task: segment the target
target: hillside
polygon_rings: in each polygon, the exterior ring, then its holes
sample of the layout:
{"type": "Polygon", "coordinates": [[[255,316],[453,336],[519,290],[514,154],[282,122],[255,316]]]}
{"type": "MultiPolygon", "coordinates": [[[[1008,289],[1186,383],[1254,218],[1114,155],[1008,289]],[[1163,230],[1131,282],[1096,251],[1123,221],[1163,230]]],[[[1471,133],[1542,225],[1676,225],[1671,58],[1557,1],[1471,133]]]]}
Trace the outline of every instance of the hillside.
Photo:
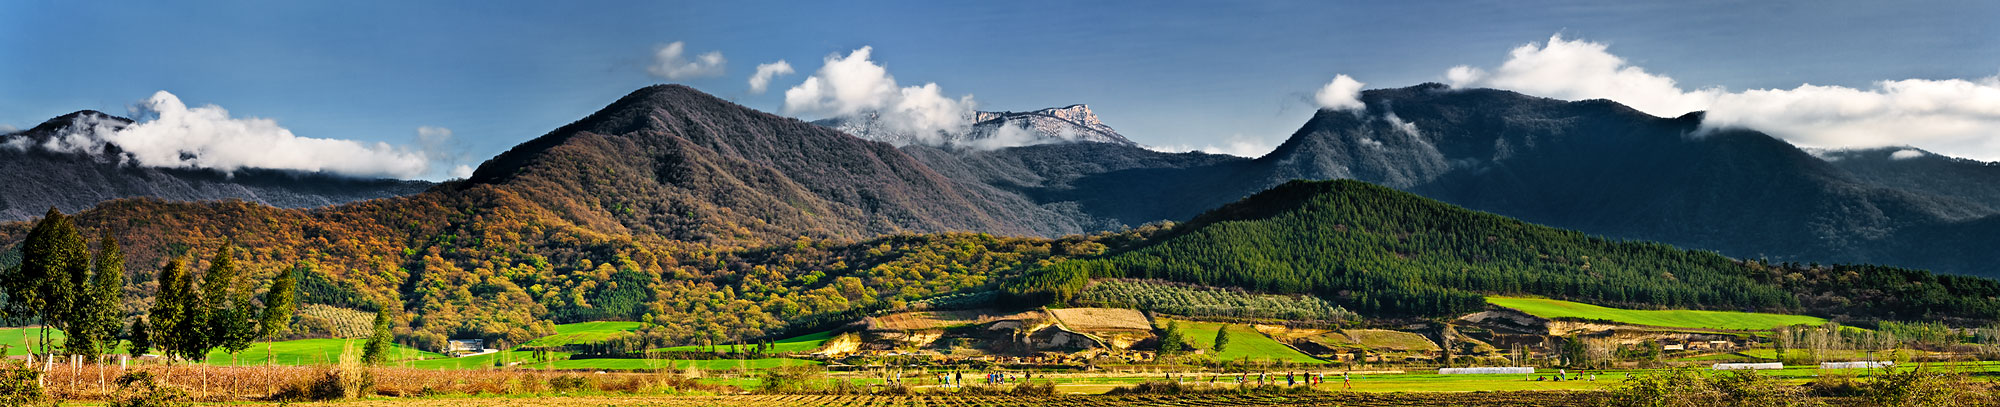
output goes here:
{"type": "Polygon", "coordinates": [[[1346,180],[1291,182],[1209,212],[1152,239],[1105,255],[1061,263],[1041,270],[1009,286],[1009,293],[1063,302],[1075,297],[1088,278],[1149,278],[1277,293],[1311,293],[1368,316],[1438,316],[1466,314],[1486,307],[1485,294],[1523,294],[1645,309],[1672,308],[1754,311],[1796,311],[1855,319],[1959,318],[1988,321],[2000,319],[2000,281],[1880,267],[1772,265],[1740,262],[1709,252],[1685,250],[1662,244],[1611,240],[1474,211],[1376,185],[1346,180]]]}
{"type": "Polygon", "coordinates": [[[228,173],[213,170],[147,167],[134,165],[113,144],[98,154],[50,150],[43,145],[79,132],[92,125],[123,126],[131,120],[93,111],[81,111],[54,118],[26,131],[0,135],[0,178],[8,181],[0,184],[0,222],[30,220],[52,207],[68,212],[80,211],[104,201],[123,198],[147,197],[173,201],[210,201],[234,199],[286,208],[309,208],[419,193],[432,186],[430,182],[383,179],[359,179],[335,175],[262,169],[242,169],[228,173]]]}
{"type": "Polygon", "coordinates": [[[885,143],[871,142],[797,120],[759,112],[683,86],[661,85],[640,89],[581,120],[508,150],[479,166],[468,183],[493,185],[534,197],[533,203],[571,222],[602,232],[701,242],[769,243],[799,236],[861,238],[904,232],[978,231],[1008,234],[1036,234],[1038,225],[1011,222],[984,200],[969,197],[959,186],[885,143]]]}

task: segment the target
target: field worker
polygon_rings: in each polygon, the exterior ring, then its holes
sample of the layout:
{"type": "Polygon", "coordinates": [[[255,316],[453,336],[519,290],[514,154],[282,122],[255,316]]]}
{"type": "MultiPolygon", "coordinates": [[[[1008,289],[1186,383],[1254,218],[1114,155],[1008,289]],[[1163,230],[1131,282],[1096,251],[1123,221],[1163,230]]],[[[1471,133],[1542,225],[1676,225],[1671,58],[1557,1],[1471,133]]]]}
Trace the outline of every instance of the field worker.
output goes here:
{"type": "Polygon", "coordinates": [[[1343,388],[1348,390],[1352,389],[1350,373],[1343,373],[1342,377],[1343,379],[1343,388]]]}

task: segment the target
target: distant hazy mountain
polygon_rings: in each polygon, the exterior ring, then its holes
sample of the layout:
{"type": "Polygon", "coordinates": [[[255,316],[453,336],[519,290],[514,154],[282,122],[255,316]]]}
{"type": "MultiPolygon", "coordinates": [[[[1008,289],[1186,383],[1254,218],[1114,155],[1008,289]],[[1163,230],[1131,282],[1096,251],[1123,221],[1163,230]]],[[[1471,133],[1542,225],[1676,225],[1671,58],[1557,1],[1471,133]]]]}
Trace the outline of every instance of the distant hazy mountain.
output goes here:
{"type": "Polygon", "coordinates": [[[981,149],[992,149],[1033,145],[1084,142],[1106,143],[1129,146],[1139,146],[1104,123],[1085,105],[1079,104],[1058,108],[1051,108],[1027,112],[975,112],[971,128],[963,132],[946,132],[933,135],[924,135],[895,129],[879,120],[879,115],[869,114],[853,118],[839,117],[819,120],[814,123],[867,139],[886,142],[899,146],[919,145],[981,149]]]}
{"type": "Polygon", "coordinates": [[[340,176],[248,168],[230,173],[200,169],[172,169],[135,166],[115,145],[108,145],[103,152],[94,154],[50,150],[48,144],[77,141],[79,126],[105,126],[116,128],[132,123],[127,119],[89,110],[59,116],[25,131],[0,135],[0,191],[0,221],[24,220],[42,215],[50,206],[72,213],[111,199],[149,197],[173,201],[202,201],[236,199],[288,208],[318,207],[363,200],[413,194],[431,187],[430,182],[381,179],[359,179],[340,176]]]}
{"type": "Polygon", "coordinates": [[[1981,205],[2000,211],[2000,163],[1949,157],[1910,147],[1891,147],[1887,148],[1813,151],[1835,167],[1846,171],[1859,180],[1881,186],[1962,199],[1970,204],[1981,205]]]}

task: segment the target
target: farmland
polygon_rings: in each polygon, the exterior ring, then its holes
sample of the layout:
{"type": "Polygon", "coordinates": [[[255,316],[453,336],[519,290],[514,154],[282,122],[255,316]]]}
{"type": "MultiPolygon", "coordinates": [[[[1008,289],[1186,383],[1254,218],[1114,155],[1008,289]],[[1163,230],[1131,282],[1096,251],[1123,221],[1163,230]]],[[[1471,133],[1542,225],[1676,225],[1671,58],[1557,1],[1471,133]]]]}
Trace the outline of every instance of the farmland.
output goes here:
{"type": "Polygon", "coordinates": [[[1325,362],[1306,355],[1255,330],[1252,326],[1240,324],[1228,324],[1190,321],[1179,321],[1178,327],[1190,345],[1197,349],[1209,350],[1217,360],[1275,361],[1316,364],[1325,362]],[[1212,352],[1215,336],[1218,328],[1227,325],[1229,342],[1223,351],[1218,354],[1212,352]]]}
{"type": "Polygon", "coordinates": [[[1825,323],[1825,319],[1809,316],[1723,311],[1683,310],[1636,310],[1612,308],[1574,302],[1548,299],[1511,297],[1488,297],[1487,301],[1494,305],[1513,309],[1539,317],[1555,319],[1564,318],[1672,328],[1716,329],[1727,330],[1768,330],[1775,326],[1798,325],[1819,325],[1825,323]]]}
{"type": "MultiPolygon", "coordinates": [[[[827,340],[831,339],[836,335],[831,331],[824,331],[815,333],[777,340],[771,343],[770,353],[799,353],[810,352],[822,346],[827,340]]],[[[697,345],[688,345],[658,349],[666,351],[707,351],[709,347],[697,345]]],[[[752,345],[731,344],[715,347],[719,350],[726,352],[740,352],[750,350],[752,345]]]]}
{"type": "Polygon", "coordinates": [[[640,323],[636,322],[614,321],[599,321],[556,325],[556,334],[535,339],[523,344],[524,347],[552,346],[560,346],[574,344],[585,344],[598,342],[636,330],[640,327],[640,323]]]}

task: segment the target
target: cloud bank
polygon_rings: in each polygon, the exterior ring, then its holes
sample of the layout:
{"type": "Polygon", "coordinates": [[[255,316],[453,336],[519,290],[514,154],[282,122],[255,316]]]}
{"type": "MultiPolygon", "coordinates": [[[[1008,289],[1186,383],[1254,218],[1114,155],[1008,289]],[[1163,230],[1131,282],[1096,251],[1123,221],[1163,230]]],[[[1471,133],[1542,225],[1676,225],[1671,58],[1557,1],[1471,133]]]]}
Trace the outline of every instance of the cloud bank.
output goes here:
{"type": "Polygon", "coordinates": [[[971,124],[976,104],[970,95],[953,98],[944,95],[936,83],[905,87],[900,86],[884,67],[871,61],[872,47],[862,47],[843,57],[837,54],[827,56],[822,67],[802,83],[786,91],[784,109],[787,113],[836,117],[859,117],[873,113],[881,123],[891,131],[906,133],[928,144],[934,144],[942,138],[942,133],[957,133],[966,131],[971,124]]]}
{"type": "Polygon", "coordinates": [[[1230,155],[1248,158],[1257,158],[1269,153],[1277,147],[1265,140],[1240,134],[1233,134],[1224,138],[1221,144],[1209,144],[1198,147],[1184,144],[1178,145],[1154,146],[1145,147],[1155,151],[1174,153],[1197,151],[1206,153],[1230,155]]]}
{"type": "MultiPolygon", "coordinates": [[[[189,107],[171,92],[160,91],[130,109],[138,120],[128,125],[120,121],[92,116],[79,117],[69,128],[36,146],[51,151],[94,154],[102,154],[108,145],[116,145],[135,166],[212,169],[226,172],[255,168],[329,173],[357,177],[417,178],[429,174],[434,163],[450,160],[451,130],[439,127],[420,127],[417,132],[417,147],[395,146],[383,142],[365,143],[352,140],[300,137],[267,118],[233,118],[226,109],[213,105],[189,107]]],[[[26,138],[18,138],[6,147],[24,150],[26,138]]]]}
{"type": "Polygon", "coordinates": [[[1323,109],[1340,110],[1357,110],[1362,109],[1366,106],[1359,99],[1359,95],[1366,83],[1360,82],[1345,74],[1340,74],[1317,91],[1314,98],[1319,107],[1323,109]]]}
{"type": "Polygon", "coordinates": [[[657,48],[654,56],[656,61],[646,68],[651,75],[672,80],[722,75],[727,61],[719,51],[712,51],[697,56],[691,60],[683,56],[685,43],[677,41],[657,48]]]}
{"type": "Polygon", "coordinates": [[[751,94],[761,94],[767,91],[769,85],[772,79],[779,76],[791,75],[795,72],[793,68],[787,61],[781,60],[771,63],[761,64],[757,66],[755,72],[748,80],[749,87],[751,94]]]}
{"type": "Polygon", "coordinates": [[[1878,81],[1866,88],[1804,84],[1791,89],[1754,89],[1736,92],[1717,87],[1686,90],[1669,77],[1649,72],[1611,53],[1605,44],[1579,40],[1565,40],[1558,34],[1545,43],[1517,46],[1500,66],[1490,71],[1468,66],[1453,67],[1444,75],[1453,87],[1490,87],[1567,100],[1607,98],[1656,116],[1671,117],[1705,109],[1704,129],[1746,128],[1761,131],[1805,147],[1838,149],[1913,146],[1934,152],[1989,161],[2000,161],[2000,75],[1976,79],[1911,79],[1878,81]]]}

